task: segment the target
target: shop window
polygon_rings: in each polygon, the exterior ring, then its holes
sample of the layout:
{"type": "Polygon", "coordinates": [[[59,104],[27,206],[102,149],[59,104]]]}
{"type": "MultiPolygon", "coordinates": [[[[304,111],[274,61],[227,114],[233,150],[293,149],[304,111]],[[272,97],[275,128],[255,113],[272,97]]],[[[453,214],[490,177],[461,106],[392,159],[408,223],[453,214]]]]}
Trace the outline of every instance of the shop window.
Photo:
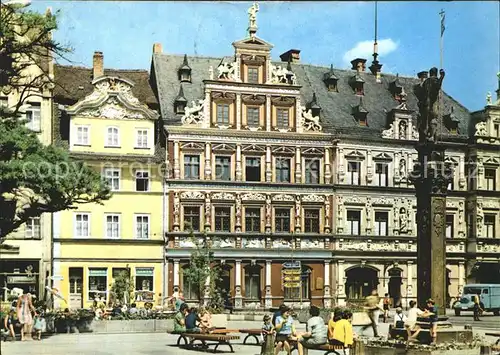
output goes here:
{"type": "Polygon", "coordinates": [[[154,281],[154,268],[136,268],[135,273],[135,290],[136,296],[135,300],[138,301],[150,302],[153,301],[154,281]]]}
{"type": "Polygon", "coordinates": [[[107,277],[107,268],[89,268],[88,285],[88,300],[101,299],[106,299],[108,286],[107,277]]]}

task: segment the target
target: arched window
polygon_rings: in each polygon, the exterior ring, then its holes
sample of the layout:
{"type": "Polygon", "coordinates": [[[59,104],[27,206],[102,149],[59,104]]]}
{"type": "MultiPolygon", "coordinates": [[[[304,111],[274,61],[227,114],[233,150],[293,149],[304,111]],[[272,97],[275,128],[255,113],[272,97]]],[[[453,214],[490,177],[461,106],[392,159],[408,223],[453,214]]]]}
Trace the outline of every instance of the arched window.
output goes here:
{"type": "Polygon", "coordinates": [[[347,278],[345,286],[347,298],[350,299],[362,299],[369,295],[375,289],[379,283],[377,271],[375,269],[368,267],[355,267],[345,272],[347,278]]]}
{"type": "Polygon", "coordinates": [[[248,265],[244,268],[245,282],[245,299],[259,300],[261,297],[261,272],[262,268],[257,265],[248,265]]]}

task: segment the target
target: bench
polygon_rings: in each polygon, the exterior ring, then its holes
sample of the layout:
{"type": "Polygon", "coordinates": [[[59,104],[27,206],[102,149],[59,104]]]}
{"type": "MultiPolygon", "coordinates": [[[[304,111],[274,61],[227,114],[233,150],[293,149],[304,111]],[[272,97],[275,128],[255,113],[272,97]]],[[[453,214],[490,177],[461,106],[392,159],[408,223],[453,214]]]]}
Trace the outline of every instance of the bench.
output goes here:
{"type": "Polygon", "coordinates": [[[260,329],[240,329],[239,332],[243,334],[247,334],[244,339],[243,342],[245,345],[248,339],[253,337],[256,341],[256,345],[260,345],[260,338],[259,338],[262,332],[262,330],[260,329]]]}
{"type": "Polygon", "coordinates": [[[197,339],[208,346],[211,345],[215,345],[213,352],[215,353],[220,345],[227,345],[230,349],[233,354],[234,350],[229,340],[237,340],[241,337],[237,335],[229,335],[223,331],[233,333],[238,331],[233,330],[219,329],[219,333],[191,333],[185,332],[181,333],[175,332],[169,333],[172,334],[179,335],[176,344],[178,346],[184,346],[191,349],[194,348],[194,343],[197,339]],[[207,345],[206,341],[213,342],[213,343],[207,345]],[[181,341],[184,341],[184,344],[181,344],[181,341]]]}
{"type": "MultiPolygon", "coordinates": [[[[342,355],[336,350],[342,350],[343,354],[346,354],[346,348],[342,345],[322,344],[324,345],[320,345],[312,347],[307,347],[307,349],[312,350],[318,350],[325,351],[324,355],[334,354],[338,355],[342,355]]],[[[294,342],[290,343],[291,348],[290,352],[291,354],[294,350],[298,350],[297,342],[294,342]]]]}

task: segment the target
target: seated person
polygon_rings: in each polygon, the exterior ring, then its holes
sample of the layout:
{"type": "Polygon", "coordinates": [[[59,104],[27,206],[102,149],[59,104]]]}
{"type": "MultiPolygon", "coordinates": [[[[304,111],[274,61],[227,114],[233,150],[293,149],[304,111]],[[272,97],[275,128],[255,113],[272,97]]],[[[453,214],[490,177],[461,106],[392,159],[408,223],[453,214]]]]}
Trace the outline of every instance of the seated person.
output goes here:
{"type": "Polygon", "coordinates": [[[15,315],[16,311],[12,309],[11,309],[7,315],[5,316],[3,324],[3,330],[5,334],[5,335],[9,335],[11,336],[13,341],[15,341],[16,337],[15,333],[14,326],[16,322],[15,315]]]}
{"type": "Polygon", "coordinates": [[[138,313],[138,311],[137,307],[135,303],[132,303],[130,309],[129,307],[128,313],[131,315],[138,313]]]}
{"type": "Polygon", "coordinates": [[[197,308],[191,308],[187,314],[185,318],[186,332],[193,333],[200,333],[201,329],[197,326],[198,320],[198,315],[196,309],[197,308]]]}
{"type": "Polygon", "coordinates": [[[280,307],[279,315],[276,316],[274,325],[276,332],[276,343],[275,354],[277,355],[283,348],[289,355],[291,349],[288,341],[293,339],[296,333],[293,324],[293,318],[290,314],[290,308],[285,305],[280,307]]]}
{"type": "Polygon", "coordinates": [[[189,308],[187,304],[182,304],[184,305],[181,305],[180,309],[176,314],[174,318],[174,332],[177,333],[181,333],[186,332],[186,327],[185,318],[188,314],[189,308]]]}
{"type": "Polygon", "coordinates": [[[215,329],[212,324],[212,318],[210,313],[205,307],[201,307],[199,313],[199,327],[202,333],[208,333],[214,330],[215,329]]]}
{"type": "MultiPolygon", "coordinates": [[[[423,313],[419,316],[427,319],[430,324],[430,333],[432,341],[430,343],[435,344],[436,340],[437,326],[438,318],[438,310],[433,299],[428,299],[427,302],[426,307],[423,313]]],[[[418,335],[422,329],[417,324],[415,327],[415,333],[407,341],[413,341],[417,339],[418,335]]]]}
{"type": "Polygon", "coordinates": [[[333,335],[336,322],[338,322],[341,318],[342,320],[342,312],[339,310],[334,311],[336,312],[332,312],[330,316],[331,318],[328,323],[328,338],[330,342],[333,338],[333,335]]]}
{"type": "Polygon", "coordinates": [[[298,342],[298,355],[307,355],[307,353],[309,348],[314,348],[320,345],[326,344],[328,341],[327,334],[328,330],[323,318],[320,317],[320,312],[319,308],[315,306],[311,306],[309,310],[311,317],[307,322],[306,329],[306,333],[302,334],[298,342]]]}
{"type": "Polygon", "coordinates": [[[351,325],[352,319],[352,313],[349,311],[344,311],[342,315],[342,319],[336,322],[334,330],[332,339],[330,340],[330,344],[335,345],[341,345],[345,347],[349,347],[353,345],[354,336],[352,324],[351,325]]]}
{"type": "Polygon", "coordinates": [[[404,328],[405,324],[407,320],[407,317],[405,316],[401,307],[398,307],[396,310],[396,314],[394,318],[393,327],[396,328],[404,328]]]}

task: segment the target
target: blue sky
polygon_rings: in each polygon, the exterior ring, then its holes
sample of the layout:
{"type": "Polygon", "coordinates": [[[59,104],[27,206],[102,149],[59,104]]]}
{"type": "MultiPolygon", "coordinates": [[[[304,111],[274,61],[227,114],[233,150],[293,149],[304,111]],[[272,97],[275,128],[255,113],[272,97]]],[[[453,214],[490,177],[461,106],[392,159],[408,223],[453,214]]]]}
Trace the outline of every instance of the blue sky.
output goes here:
{"type": "MultiPolygon", "coordinates": [[[[225,2],[75,1],[54,1],[34,0],[31,8],[42,12],[49,6],[54,10],[60,9],[60,28],[54,36],[58,41],[70,44],[75,50],[70,56],[73,65],[91,66],[93,51],[98,50],[104,52],[105,68],[149,69],[153,43],[161,42],[166,53],[211,56],[233,55],[232,42],[245,37],[248,21],[247,12],[250,2],[225,2]]],[[[500,70],[500,56],[499,1],[458,1],[444,2],[378,1],[380,63],[384,65],[381,71],[409,76],[439,65],[440,9],[446,11],[446,28],[444,36],[444,68],[447,74],[444,84],[444,90],[471,110],[481,109],[485,104],[486,93],[497,89],[496,73],[500,70]]],[[[301,49],[301,62],[343,68],[350,67],[348,61],[358,56],[371,60],[374,25],[374,2],[269,2],[261,1],[258,16],[258,36],[274,45],[273,58],[292,48],[301,49]]]]}

